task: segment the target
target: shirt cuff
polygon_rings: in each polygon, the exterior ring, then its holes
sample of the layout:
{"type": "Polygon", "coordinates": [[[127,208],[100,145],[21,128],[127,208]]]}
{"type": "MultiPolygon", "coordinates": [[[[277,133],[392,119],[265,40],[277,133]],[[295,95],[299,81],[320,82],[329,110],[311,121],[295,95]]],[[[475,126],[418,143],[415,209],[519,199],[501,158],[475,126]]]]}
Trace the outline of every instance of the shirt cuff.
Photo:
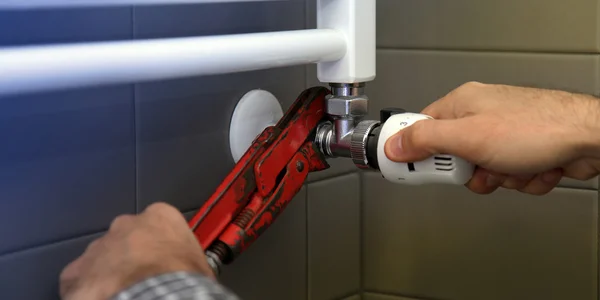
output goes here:
{"type": "Polygon", "coordinates": [[[152,277],[139,282],[116,295],[112,300],[161,300],[165,299],[172,300],[240,300],[237,296],[215,281],[209,278],[199,274],[187,272],[173,272],[152,277]]]}

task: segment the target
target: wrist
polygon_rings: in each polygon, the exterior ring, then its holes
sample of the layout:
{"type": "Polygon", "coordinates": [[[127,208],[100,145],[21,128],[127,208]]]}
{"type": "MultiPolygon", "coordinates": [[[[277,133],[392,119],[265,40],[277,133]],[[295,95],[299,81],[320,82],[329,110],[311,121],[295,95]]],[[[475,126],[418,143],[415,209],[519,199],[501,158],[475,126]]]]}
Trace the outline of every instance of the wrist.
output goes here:
{"type": "Polygon", "coordinates": [[[578,109],[578,117],[577,122],[578,126],[578,145],[577,149],[583,156],[587,157],[600,158],[600,99],[592,96],[584,95],[575,95],[578,109]]]}

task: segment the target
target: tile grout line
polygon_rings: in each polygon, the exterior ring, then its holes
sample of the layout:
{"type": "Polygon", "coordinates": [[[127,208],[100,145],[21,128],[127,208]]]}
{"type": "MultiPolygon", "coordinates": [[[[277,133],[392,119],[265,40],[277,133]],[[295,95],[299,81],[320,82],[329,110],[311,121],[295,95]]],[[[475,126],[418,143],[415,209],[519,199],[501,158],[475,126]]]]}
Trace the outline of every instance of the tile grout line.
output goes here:
{"type": "Polygon", "coordinates": [[[320,178],[308,181],[306,181],[310,184],[311,183],[316,183],[328,180],[339,177],[344,177],[342,176],[350,175],[355,173],[357,174],[361,174],[361,171],[359,170],[349,170],[351,171],[346,171],[330,175],[320,178]]]}
{"type": "Polygon", "coordinates": [[[382,292],[376,291],[372,290],[374,291],[365,291],[365,294],[373,294],[390,297],[397,298],[408,298],[414,300],[443,300],[445,299],[433,298],[424,298],[406,294],[398,293],[382,292]]]}
{"type": "MultiPolygon", "coordinates": [[[[597,195],[596,200],[596,234],[595,238],[596,250],[596,277],[595,298],[600,300],[600,275],[599,277],[600,269],[600,222],[598,221],[600,217],[600,207],[599,203],[600,195],[600,185],[598,185],[597,195]]],[[[600,78],[600,67],[596,66],[594,75],[595,77],[595,95],[596,97],[600,96],[600,84],[597,82],[600,78]]],[[[600,32],[598,29],[600,25],[600,18],[596,16],[596,36],[600,32]]],[[[596,2],[596,13],[600,13],[600,2],[596,2]]],[[[596,40],[596,48],[600,47],[600,40],[596,40]]],[[[600,182],[600,176],[596,180],[597,183],[600,182]]],[[[598,58],[595,59],[598,61],[598,58]]]]}
{"type": "Polygon", "coordinates": [[[4,253],[0,253],[0,258],[17,254],[23,252],[27,252],[31,250],[53,246],[78,240],[79,239],[89,237],[106,232],[107,228],[104,229],[86,232],[78,235],[66,238],[49,241],[41,244],[32,245],[17,249],[14,249],[4,253]]]}
{"type": "Polygon", "coordinates": [[[310,270],[309,255],[310,251],[309,224],[309,184],[305,182],[305,233],[306,231],[305,240],[305,259],[306,257],[305,264],[305,278],[306,282],[305,283],[306,299],[309,300],[310,298],[310,276],[309,274],[310,270]]]}
{"type": "MultiPolygon", "coordinates": [[[[595,298],[600,300],[600,275],[599,277],[600,269],[600,223],[598,220],[600,217],[600,207],[599,203],[600,195],[600,185],[598,185],[599,189],[597,192],[596,205],[596,223],[597,229],[595,238],[596,244],[596,277],[595,298]]],[[[595,95],[596,97],[600,96],[600,84],[597,82],[600,78],[600,68],[596,65],[594,77],[595,75],[595,95]]],[[[600,18],[596,17],[596,31],[598,35],[598,29],[600,25],[600,18]]],[[[596,2],[596,12],[600,14],[600,2],[596,2]]],[[[596,41],[596,47],[598,48],[600,45],[600,41],[596,41]]],[[[600,177],[596,179],[596,183],[600,182],[600,177]]],[[[596,62],[600,59],[596,58],[596,62]]]]}
{"type": "Polygon", "coordinates": [[[364,197],[365,199],[364,186],[364,177],[361,173],[357,173],[358,178],[359,182],[359,241],[359,294],[362,300],[364,292],[364,281],[365,259],[364,255],[365,237],[364,223],[365,215],[365,204],[364,197]]]}
{"type": "Polygon", "coordinates": [[[383,51],[406,52],[410,51],[419,52],[442,52],[457,53],[480,54],[513,54],[536,55],[542,54],[549,55],[582,55],[593,56],[600,55],[600,51],[595,52],[587,51],[575,52],[577,51],[562,51],[540,50],[520,50],[486,49],[485,48],[479,49],[471,49],[449,48],[432,48],[410,47],[400,47],[379,46],[375,47],[377,51],[383,51]]]}
{"type": "MultiPolygon", "coordinates": [[[[309,251],[310,253],[309,244],[309,203],[308,199],[309,187],[309,182],[306,181],[304,184],[305,192],[305,207],[304,205],[305,213],[305,263],[304,267],[305,271],[305,298],[308,300],[310,299],[310,278],[309,274],[310,270],[309,261],[309,251]]],[[[305,0],[304,5],[304,27],[307,28],[309,21],[309,2],[305,0]]],[[[304,78],[304,89],[307,89],[309,85],[309,66],[305,65],[303,68],[304,78]]]]}
{"type": "Polygon", "coordinates": [[[340,296],[335,297],[331,300],[350,300],[355,296],[359,296],[361,295],[354,292],[350,292],[340,296]]]}
{"type": "MultiPolygon", "coordinates": [[[[600,275],[599,277],[600,269],[600,223],[598,219],[600,215],[600,206],[598,203],[600,196],[600,184],[599,185],[599,189],[597,192],[596,206],[597,220],[596,244],[597,250],[596,283],[596,298],[600,300],[600,275]]],[[[600,68],[596,66],[595,70],[596,84],[596,96],[600,96],[600,84],[597,82],[600,78],[600,68]]],[[[597,11],[600,12],[600,2],[597,2],[597,11]]],[[[600,18],[597,18],[597,25],[600,25],[600,18]]],[[[595,180],[598,182],[600,182],[600,177],[595,180]]]]}

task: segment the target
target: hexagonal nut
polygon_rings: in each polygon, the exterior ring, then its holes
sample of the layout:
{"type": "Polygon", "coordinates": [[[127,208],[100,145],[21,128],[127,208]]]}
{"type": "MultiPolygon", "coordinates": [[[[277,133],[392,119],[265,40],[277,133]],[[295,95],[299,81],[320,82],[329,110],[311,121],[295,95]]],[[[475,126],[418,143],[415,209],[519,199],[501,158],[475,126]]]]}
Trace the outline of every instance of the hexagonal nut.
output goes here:
{"type": "Polygon", "coordinates": [[[335,116],[365,116],[368,111],[368,98],[365,96],[346,96],[342,97],[336,96],[332,96],[327,99],[327,114],[335,116]]]}

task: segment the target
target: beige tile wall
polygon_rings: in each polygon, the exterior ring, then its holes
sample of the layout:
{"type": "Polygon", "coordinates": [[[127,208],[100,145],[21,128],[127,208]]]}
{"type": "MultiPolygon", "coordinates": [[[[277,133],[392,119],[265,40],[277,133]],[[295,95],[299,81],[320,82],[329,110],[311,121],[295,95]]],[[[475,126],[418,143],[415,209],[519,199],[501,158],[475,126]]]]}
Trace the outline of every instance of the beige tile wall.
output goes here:
{"type": "Polygon", "coordinates": [[[389,183],[376,174],[363,174],[364,214],[364,286],[367,291],[381,291],[389,294],[410,295],[436,299],[492,300],[509,299],[596,299],[597,259],[597,191],[559,188],[543,198],[502,190],[487,196],[476,195],[460,186],[430,186],[410,187],[389,183]]]}
{"type": "MultiPolygon", "coordinates": [[[[502,190],[488,196],[475,195],[460,187],[438,186],[409,187],[390,184],[376,174],[361,174],[363,215],[362,260],[363,299],[380,300],[433,299],[437,300],[556,299],[582,300],[598,299],[598,180],[581,181],[563,180],[559,188],[542,198],[502,190]]],[[[377,0],[377,78],[368,88],[371,117],[377,117],[379,108],[393,106],[418,111],[464,82],[477,81],[562,89],[598,95],[600,91],[599,40],[599,0],[489,0],[485,1],[467,0],[442,1],[428,0],[377,0]]]]}
{"type": "Polygon", "coordinates": [[[577,52],[594,53],[598,51],[598,2],[594,0],[487,0],[483,1],[473,0],[454,0],[450,1],[428,0],[377,0],[377,42],[380,47],[391,48],[442,49],[505,51],[564,52],[577,52]]]}
{"type": "Polygon", "coordinates": [[[359,175],[355,173],[314,183],[308,185],[308,246],[309,294],[311,300],[327,300],[336,299],[360,292],[360,190],[359,175]]]}

